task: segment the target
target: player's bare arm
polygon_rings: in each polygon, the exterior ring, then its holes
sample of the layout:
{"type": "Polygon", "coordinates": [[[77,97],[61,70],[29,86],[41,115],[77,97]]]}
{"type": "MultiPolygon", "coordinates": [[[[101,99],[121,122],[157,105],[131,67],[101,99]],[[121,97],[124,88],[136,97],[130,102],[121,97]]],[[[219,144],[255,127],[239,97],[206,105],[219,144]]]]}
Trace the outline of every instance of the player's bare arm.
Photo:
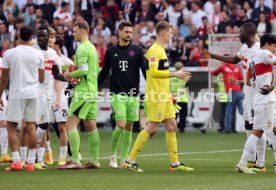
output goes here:
{"type": "Polygon", "coordinates": [[[214,54],[210,52],[206,49],[203,49],[201,52],[201,57],[203,58],[210,59],[214,59],[224,62],[235,64],[239,63],[242,60],[239,57],[235,56],[223,56],[215,54],[214,54]]]}
{"type": "MultiPolygon", "coordinates": [[[[7,85],[9,78],[9,69],[7,69],[3,68],[2,70],[0,84],[0,96],[1,97],[3,96],[2,95],[7,85]]],[[[0,97],[0,106],[0,110],[3,110],[3,105],[4,107],[3,102],[4,101],[0,97]]]]}

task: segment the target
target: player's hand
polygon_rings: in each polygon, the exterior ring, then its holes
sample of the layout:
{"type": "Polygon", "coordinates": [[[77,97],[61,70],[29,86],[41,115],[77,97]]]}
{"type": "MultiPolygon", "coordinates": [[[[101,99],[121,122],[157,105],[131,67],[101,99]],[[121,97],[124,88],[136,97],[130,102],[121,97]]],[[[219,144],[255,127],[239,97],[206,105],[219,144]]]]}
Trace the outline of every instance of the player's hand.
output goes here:
{"type": "Polygon", "coordinates": [[[272,90],[273,92],[274,86],[270,85],[265,85],[261,88],[259,89],[261,89],[260,93],[264,95],[266,95],[270,93],[272,90]]]}
{"type": "Polygon", "coordinates": [[[54,111],[55,111],[59,110],[60,106],[60,101],[58,100],[55,101],[54,111]]]}
{"type": "Polygon", "coordinates": [[[228,79],[229,83],[232,84],[237,84],[237,80],[230,76],[228,79]]]}
{"type": "Polygon", "coordinates": [[[64,77],[67,81],[70,77],[70,73],[69,70],[66,70],[63,75],[64,75],[64,77]]]}
{"type": "Polygon", "coordinates": [[[175,72],[174,75],[175,77],[183,80],[188,81],[192,78],[192,74],[191,73],[186,71],[183,69],[180,70],[175,72]]]}
{"type": "Polygon", "coordinates": [[[200,53],[202,58],[211,59],[212,58],[211,54],[208,50],[204,48],[204,49],[200,51],[200,53]]]}
{"type": "Polygon", "coordinates": [[[4,109],[4,104],[2,99],[0,99],[0,110],[3,111],[4,109]]]}

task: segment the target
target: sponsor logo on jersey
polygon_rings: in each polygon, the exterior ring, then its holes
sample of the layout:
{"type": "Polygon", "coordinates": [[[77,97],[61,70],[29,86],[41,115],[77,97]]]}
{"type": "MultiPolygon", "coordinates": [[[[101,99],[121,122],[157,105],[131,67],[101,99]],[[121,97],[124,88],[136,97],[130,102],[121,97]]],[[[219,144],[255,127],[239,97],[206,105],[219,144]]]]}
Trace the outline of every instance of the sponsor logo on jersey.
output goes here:
{"type": "Polygon", "coordinates": [[[52,71],[52,66],[54,65],[55,61],[53,60],[45,60],[44,62],[45,70],[52,71]]]}
{"type": "Polygon", "coordinates": [[[118,54],[116,53],[115,52],[114,57],[118,57],[118,54]]]}
{"type": "Polygon", "coordinates": [[[126,71],[126,70],[128,67],[128,61],[119,61],[119,67],[121,70],[122,71],[126,71]]]}
{"type": "Polygon", "coordinates": [[[130,51],[129,54],[130,57],[132,57],[136,54],[135,53],[134,51],[130,51]]]}

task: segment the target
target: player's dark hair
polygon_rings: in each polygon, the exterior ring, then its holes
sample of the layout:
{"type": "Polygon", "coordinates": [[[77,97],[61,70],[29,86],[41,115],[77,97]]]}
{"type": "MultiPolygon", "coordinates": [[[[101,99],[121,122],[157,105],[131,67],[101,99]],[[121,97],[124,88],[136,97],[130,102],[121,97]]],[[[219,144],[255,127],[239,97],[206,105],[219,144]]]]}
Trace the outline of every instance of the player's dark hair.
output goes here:
{"type": "Polygon", "coordinates": [[[19,33],[21,39],[26,42],[30,40],[31,40],[32,34],[33,36],[33,31],[32,27],[28,26],[22,26],[19,33]]]}
{"type": "Polygon", "coordinates": [[[156,34],[158,35],[163,31],[168,30],[173,27],[172,26],[170,23],[169,23],[165,21],[161,21],[157,23],[155,30],[156,30],[156,34]]]}
{"type": "Polygon", "coordinates": [[[129,21],[123,21],[119,24],[118,28],[121,32],[124,28],[125,27],[133,27],[133,24],[129,21]]]}
{"type": "Polygon", "coordinates": [[[270,44],[276,44],[276,36],[272,34],[265,34],[261,37],[260,42],[261,47],[263,47],[267,42],[270,46],[270,44]]]}
{"type": "Polygon", "coordinates": [[[245,31],[248,35],[253,36],[255,36],[257,32],[257,29],[255,24],[251,22],[247,22],[243,24],[240,29],[245,31]]]}
{"type": "Polygon", "coordinates": [[[48,27],[44,25],[40,26],[37,30],[37,31],[46,30],[49,35],[50,33],[48,27]]]}
{"type": "Polygon", "coordinates": [[[77,27],[84,30],[88,33],[90,28],[89,27],[88,23],[85,21],[83,22],[78,22],[74,24],[74,27],[77,27]]]}
{"type": "Polygon", "coordinates": [[[56,35],[56,40],[55,44],[59,46],[59,47],[61,50],[64,44],[64,40],[62,36],[60,35],[56,35]]]}

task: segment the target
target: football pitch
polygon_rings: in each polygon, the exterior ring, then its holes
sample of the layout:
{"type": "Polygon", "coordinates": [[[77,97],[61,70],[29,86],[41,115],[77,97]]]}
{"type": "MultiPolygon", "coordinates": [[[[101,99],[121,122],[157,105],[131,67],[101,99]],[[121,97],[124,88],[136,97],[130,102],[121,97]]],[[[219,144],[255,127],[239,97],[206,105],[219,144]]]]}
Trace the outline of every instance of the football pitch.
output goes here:
{"type": "MultiPolygon", "coordinates": [[[[273,154],[270,148],[267,149],[266,156],[268,173],[259,173],[255,175],[235,173],[234,168],[240,158],[246,137],[245,133],[239,134],[219,134],[214,131],[209,131],[205,134],[202,134],[198,131],[189,131],[183,134],[177,133],[179,147],[178,150],[181,161],[187,165],[195,168],[195,171],[189,172],[169,172],[169,158],[166,147],[164,131],[159,131],[154,138],[149,140],[144,149],[140,154],[137,161],[140,167],[145,172],[141,173],[130,172],[126,169],[112,169],[108,167],[107,158],[109,154],[110,148],[111,131],[106,131],[100,130],[101,143],[100,156],[101,169],[97,170],[88,170],[60,171],[56,169],[56,162],[46,170],[37,170],[33,172],[19,171],[21,172],[5,172],[4,169],[7,165],[0,165],[0,190],[7,190],[80,190],[84,189],[95,190],[132,190],[136,189],[143,190],[182,190],[248,190],[271,190],[275,188],[276,182],[276,174],[273,170],[273,154]]],[[[81,132],[81,152],[83,159],[83,163],[87,162],[89,157],[87,135],[81,132]]],[[[55,160],[57,160],[59,152],[58,140],[55,134],[51,132],[51,145],[55,160]]],[[[133,134],[133,143],[136,138],[137,134],[133,134]]]]}

